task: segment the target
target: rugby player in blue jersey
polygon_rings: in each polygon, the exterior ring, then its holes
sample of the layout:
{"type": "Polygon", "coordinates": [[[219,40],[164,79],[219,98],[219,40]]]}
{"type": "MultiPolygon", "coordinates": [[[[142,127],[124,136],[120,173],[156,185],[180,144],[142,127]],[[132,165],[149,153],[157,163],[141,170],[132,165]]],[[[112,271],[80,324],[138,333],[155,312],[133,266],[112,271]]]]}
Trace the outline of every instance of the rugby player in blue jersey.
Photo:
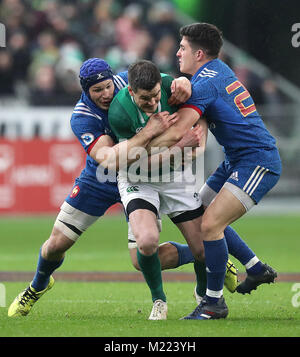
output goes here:
{"type": "MultiPolygon", "coordinates": [[[[86,165],[75,183],[72,191],[62,205],[49,238],[41,247],[36,272],[32,282],[24,291],[19,294],[8,309],[8,316],[24,316],[29,313],[34,303],[47,291],[53,286],[54,280],[51,274],[62,265],[66,252],[86,230],[114,204],[120,201],[116,180],[108,181],[102,180],[97,157],[98,150],[103,147],[111,147],[115,145],[116,140],[108,124],[107,113],[110,103],[119,90],[128,85],[127,72],[122,72],[117,75],[113,74],[109,65],[101,59],[93,58],[84,62],[80,70],[80,78],[83,91],[80,99],[74,109],[71,119],[71,127],[87,154],[86,165]]],[[[182,245],[175,242],[168,242],[159,246],[159,256],[161,261],[162,269],[170,269],[195,261],[187,245],[182,245]]],[[[155,121],[151,121],[143,131],[127,142],[129,146],[145,146],[147,140],[165,131],[174,121],[155,121]]],[[[173,83],[174,95],[170,98],[174,104],[185,101],[191,95],[189,81],[185,78],[179,78],[173,83]]],[[[136,255],[136,244],[134,238],[129,228],[128,245],[133,265],[139,270],[136,255]]],[[[99,237],[104,240],[107,237],[99,237]]],[[[233,280],[236,278],[231,274],[233,280]]]]}
{"type": "MultiPolygon", "coordinates": [[[[213,319],[226,317],[229,312],[223,297],[223,285],[228,251],[246,267],[247,277],[237,288],[238,293],[249,293],[260,284],[274,282],[277,274],[271,267],[261,262],[253,252],[228,225],[237,220],[253,207],[278,182],[281,172],[281,161],[275,141],[266,128],[249,93],[230,68],[217,57],[223,44],[221,31],[212,24],[196,23],[182,27],[180,31],[181,41],[177,55],[181,72],[192,76],[192,97],[178,110],[179,120],[163,134],[152,141],[148,147],[172,146],[188,130],[197,122],[201,124],[205,117],[210,131],[224,150],[225,159],[199,192],[206,209],[202,219],[201,229],[207,269],[207,286],[206,295],[197,308],[184,319],[213,319]]],[[[201,251],[201,242],[198,242],[198,247],[192,248],[201,251]]]]}

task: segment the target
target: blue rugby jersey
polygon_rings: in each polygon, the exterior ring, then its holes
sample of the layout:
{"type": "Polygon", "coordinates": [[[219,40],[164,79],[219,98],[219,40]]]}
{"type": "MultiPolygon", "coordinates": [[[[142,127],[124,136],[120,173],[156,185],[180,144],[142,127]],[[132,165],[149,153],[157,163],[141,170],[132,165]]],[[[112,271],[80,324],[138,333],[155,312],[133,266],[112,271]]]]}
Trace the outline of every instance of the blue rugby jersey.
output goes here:
{"type": "Polygon", "coordinates": [[[257,164],[268,167],[276,172],[280,170],[280,159],[275,140],[266,128],[262,120],[248,91],[238,79],[234,73],[225,63],[218,59],[215,59],[203,65],[191,79],[192,87],[192,95],[183,107],[190,107],[196,110],[200,114],[207,118],[209,128],[219,144],[223,147],[226,158],[230,163],[235,163],[241,160],[245,160],[250,164],[257,164]]]}
{"type": "MultiPolygon", "coordinates": [[[[101,109],[93,103],[93,101],[83,92],[80,99],[75,107],[70,120],[72,130],[80,142],[87,154],[86,165],[79,176],[79,180],[98,190],[111,191],[118,194],[117,186],[116,182],[109,182],[111,181],[102,182],[101,177],[99,178],[99,174],[101,174],[101,170],[97,170],[99,165],[89,154],[92,148],[96,143],[99,138],[103,135],[110,135],[116,143],[117,141],[109,125],[108,118],[108,111],[101,109]]],[[[114,75],[113,80],[115,86],[114,97],[119,91],[119,90],[127,86],[128,82],[127,72],[122,72],[117,75],[114,75]]]]}

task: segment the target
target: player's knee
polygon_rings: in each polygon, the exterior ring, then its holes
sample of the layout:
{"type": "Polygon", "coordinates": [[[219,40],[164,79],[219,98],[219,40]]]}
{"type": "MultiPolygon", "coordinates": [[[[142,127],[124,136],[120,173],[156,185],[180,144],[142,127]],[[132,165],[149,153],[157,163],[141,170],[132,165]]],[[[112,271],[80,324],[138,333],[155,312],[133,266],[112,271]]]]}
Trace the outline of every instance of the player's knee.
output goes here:
{"type": "Polygon", "coordinates": [[[43,255],[45,258],[49,258],[54,255],[64,253],[65,251],[61,245],[60,246],[59,242],[53,239],[49,238],[44,244],[43,249],[43,255]]]}
{"type": "Polygon", "coordinates": [[[211,239],[208,237],[214,236],[216,232],[216,225],[214,220],[209,217],[205,217],[203,216],[201,224],[201,233],[204,240],[207,240],[211,239]]]}
{"type": "Polygon", "coordinates": [[[149,232],[145,232],[141,234],[137,238],[138,247],[140,252],[145,255],[153,255],[156,251],[158,247],[159,241],[159,236],[155,233],[149,232]]]}
{"type": "Polygon", "coordinates": [[[67,238],[63,233],[56,229],[53,229],[49,239],[45,242],[42,249],[44,258],[53,259],[53,257],[57,256],[58,257],[63,256],[66,250],[67,250],[72,246],[74,242],[67,238]]]}

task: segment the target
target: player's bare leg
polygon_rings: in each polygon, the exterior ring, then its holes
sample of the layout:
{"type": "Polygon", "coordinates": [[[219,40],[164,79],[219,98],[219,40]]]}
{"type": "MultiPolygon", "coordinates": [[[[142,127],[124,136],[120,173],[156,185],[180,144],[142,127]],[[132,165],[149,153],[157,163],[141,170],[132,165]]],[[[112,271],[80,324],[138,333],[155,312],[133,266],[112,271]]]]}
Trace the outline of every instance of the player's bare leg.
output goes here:
{"type": "Polygon", "coordinates": [[[51,261],[59,261],[63,259],[67,250],[72,247],[75,242],[75,241],[70,239],[57,228],[53,226],[53,229],[49,238],[42,246],[41,250],[41,254],[44,259],[51,261]]]}
{"type": "Polygon", "coordinates": [[[199,217],[191,220],[176,224],[179,229],[186,240],[195,258],[200,261],[204,261],[204,250],[203,245],[200,228],[201,228],[202,216],[199,217]]]}
{"type": "Polygon", "coordinates": [[[129,219],[132,231],[136,239],[137,247],[137,261],[139,266],[150,289],[153,303],[153,307],[149,319],[152,320],[162,320],[167,318],[167,309],[166,298],[163,287],[161,272],[161,264],[158,255],[159,233],[156,214],[147,209],[137,209],[129,214],[129,219]]]}
{"type": "Polygon", "coordinates": [[[214,200],[206,209],[202,217],[201,229],[202,235],[205,239],[207,241],[215,240],[220,239],[223,235],[224,229],[233,222],[235,221],[246,213],[245,207],[243,205],[230,191],[225,188],[222,188],[214,200]]]}
{"type": "Polygon", "coordinates": [[[147,209],[138,209],[130,213],[129,218],[133,233],[135,237],[139,252],[147,256],[152,255],[156,252],[159,244],[159,232],[157,226],[156,219],[157,221],[156,215],[151,211],[147,209]]]}

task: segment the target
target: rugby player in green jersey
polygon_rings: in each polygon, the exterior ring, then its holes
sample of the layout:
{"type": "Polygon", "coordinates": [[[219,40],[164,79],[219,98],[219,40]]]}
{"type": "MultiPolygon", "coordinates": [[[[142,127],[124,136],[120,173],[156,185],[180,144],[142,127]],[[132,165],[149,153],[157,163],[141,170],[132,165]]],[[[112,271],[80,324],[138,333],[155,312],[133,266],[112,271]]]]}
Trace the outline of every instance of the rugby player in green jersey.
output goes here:
{"type": "MultiPolygon", "coordinates": [[[[119,169],[118,182],[119,192],[137,244],[137,260],[146,281],[151,291],[153,306],[149,319],[154,320],[166,319],[167,313],[166,296],[163,287],[160,262],[158,257],[159,231],[157,220],[160,213],[167,214],[180,230],[188,243],[192,252],[196,259],[195,268],[198,277],[206,278],[203,250],[199,251],[193,250],[194,242],[199,240],[199,229],[203,212],[202,203],[196,191],[194,178],[190,167],[184,170],[184,175],[181,169],[171,169],[169,183],[160,176],[159,180],[150,174],[147,181],[144,176],[142,182],[136,182],[129,178],[127,167],[123,168],[123,163],[118,162],[119,169]]],[[[119,142],[130,139],[143,129],[147,124],[149,120],[165,120],[176,121],[176,108],[169,105],[168,100],[171,95],[170,88],[173,78],[167,75],[161,74],[156,66],[152,62],[143,60],[135,63],[129,67],[128,74],[129,83],[128,87],[121,90],[111,103],[108,116],[110,125],[119,142]]],[[[130,164],[136,159],[133,154],[130,161],[127,154],[124,162],[130,164]]],[[[173,146],[181,149],[188,144],[179,142],[173,146]]],[[[199,141],[203,138],[199,135],[199,141]]]]}

